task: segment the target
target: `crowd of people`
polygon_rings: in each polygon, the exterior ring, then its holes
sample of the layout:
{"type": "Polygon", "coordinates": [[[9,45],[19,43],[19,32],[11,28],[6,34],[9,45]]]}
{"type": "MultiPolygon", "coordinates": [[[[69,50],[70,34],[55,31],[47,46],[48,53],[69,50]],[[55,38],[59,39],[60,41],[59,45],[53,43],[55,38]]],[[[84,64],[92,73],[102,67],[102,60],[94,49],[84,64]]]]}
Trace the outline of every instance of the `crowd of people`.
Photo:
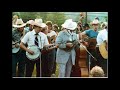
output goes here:
{"type": "Polygon", "coordinates": [[[57,24],[53,24],[52,21],[47,21],[43,23],[43,21],[41,18],[37,18],[33,20],[29,20],[25,23],[24,24],[23,20],[16,15],[14,15],[12,20],[12,77],[32,77],[32,73],[36,65],[36,77],[72,77],[71,76],[72,67],[75,65],[77,52],[76,53],[76,48],[80,48],[81,43],[85,42],[83,46],[86,46],[89,53],[87,53],[87,60],[86,58],[88,70],[89,69],[91,70],[87,73],[89,73],[89,77],[108,77],[108,58],[103,58],[99,49],[99,47],[104,41],[105,43],[105,47],[108,52],[108,26],[107,22],[103,22],[101,25],[101,30],[98,30],[100,23],[99,19],[95,18],[90,24],[92,25],[92,29],[88,23],[83,24],[80,22],[77,23],[71,19],[69,19],[65,20],[63,24],[62,24],[60,29],[57,24]],[[56,74],[56,67],[58,64],[58,76],[56,74]],[[94,40],[94,41],[91,45],[90,40],[94,40]]]}

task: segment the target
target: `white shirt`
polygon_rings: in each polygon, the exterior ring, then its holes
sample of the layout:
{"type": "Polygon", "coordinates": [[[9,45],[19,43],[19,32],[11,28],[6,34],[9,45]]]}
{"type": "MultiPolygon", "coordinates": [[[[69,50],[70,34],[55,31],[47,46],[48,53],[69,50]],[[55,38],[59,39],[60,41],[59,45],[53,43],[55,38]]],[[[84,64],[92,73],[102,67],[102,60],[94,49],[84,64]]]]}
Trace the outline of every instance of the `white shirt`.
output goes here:
{"type": "MultiPolygon", "coordinates": [[[[25,44],[27,43],[28,45],[28,47],[34,45],[35,45],[35,40],[36,34],[35,36],[36,33],[34,29],[32,31],[27,33],[23,38],[21,41],[25,44]]],[[[44,33],[40,32],[39,32],[37,36],[38,40],[38,44],[40,49],[42,49],[44,45],[48,45],[49,44],[48,41],[47,37],[44,33]]]]}
{"type": "Polygon", "coordinates": [[[47,34],[47,36],[51,36],[50,37],[54,35],[57,36],[56,32],[55,31],[51,31],[51,32],[47,34]]]}
{"type": "Polygon", "coordinates": [[[108,40],[108,31],[105,29],[104,29],[100,31],[97,36],[97,45],[101,45],[99,44],[103,43],[103,41],[108,40]]]}

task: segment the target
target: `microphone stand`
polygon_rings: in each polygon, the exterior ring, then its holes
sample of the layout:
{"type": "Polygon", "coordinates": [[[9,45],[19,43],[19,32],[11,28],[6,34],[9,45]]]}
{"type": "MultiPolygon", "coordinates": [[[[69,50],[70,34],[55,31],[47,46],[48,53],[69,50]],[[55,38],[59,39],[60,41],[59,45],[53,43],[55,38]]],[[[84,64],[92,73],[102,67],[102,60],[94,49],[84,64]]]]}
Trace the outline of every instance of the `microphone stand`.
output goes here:
{"type": "Polygon", "coordinates": [[[43,54],[40,54],[40,77],[42,77],[42,72],[41,69],[42,71],[41,66],[41,55],[43,54]]]}
{"type": "MultiPolygon", "coordinates": [[[[91,63],[90,60],[91,56],[89,54],[89,68],[88,73],[90,73],[90,67],[91,63]]],[[[90,77],[90,74],[89,75],[90,77]]]]}

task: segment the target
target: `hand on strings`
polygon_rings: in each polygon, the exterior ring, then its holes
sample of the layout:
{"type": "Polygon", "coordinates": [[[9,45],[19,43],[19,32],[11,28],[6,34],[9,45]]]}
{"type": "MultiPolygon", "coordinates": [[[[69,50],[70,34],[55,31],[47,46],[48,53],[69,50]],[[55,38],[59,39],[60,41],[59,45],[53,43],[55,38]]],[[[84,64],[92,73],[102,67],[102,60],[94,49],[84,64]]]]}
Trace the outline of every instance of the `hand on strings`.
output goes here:
{"type": "Polygon", "coordinates": [[[27,52],[32,55],[35,53],[29,49],[28,48],[27,52]]]}
{"type": "Polygon", "coordinates": [[[15,45],[16,48],[19,48],[19,44],[17,42],[15,45]]]}
{"type": "Polygon", "coordinates": [[[74,46],[73,45],[72,43],[66,43],[66,46],[70,48],[74,46]]]}

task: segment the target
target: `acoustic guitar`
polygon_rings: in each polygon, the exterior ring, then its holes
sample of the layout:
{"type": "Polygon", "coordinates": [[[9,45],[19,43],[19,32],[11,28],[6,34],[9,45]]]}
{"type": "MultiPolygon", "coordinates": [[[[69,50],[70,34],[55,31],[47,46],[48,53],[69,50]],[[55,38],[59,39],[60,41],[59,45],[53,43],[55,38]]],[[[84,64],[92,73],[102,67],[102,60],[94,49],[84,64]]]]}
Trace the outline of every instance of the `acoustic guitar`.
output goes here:
{"type": "Polygon", "coordinates": [[[100,45],[99,46],[99,50],[101,55],[104,59],[108,59],[108,50],[106,48],[106,42],[104,42],[100,45]]]}

